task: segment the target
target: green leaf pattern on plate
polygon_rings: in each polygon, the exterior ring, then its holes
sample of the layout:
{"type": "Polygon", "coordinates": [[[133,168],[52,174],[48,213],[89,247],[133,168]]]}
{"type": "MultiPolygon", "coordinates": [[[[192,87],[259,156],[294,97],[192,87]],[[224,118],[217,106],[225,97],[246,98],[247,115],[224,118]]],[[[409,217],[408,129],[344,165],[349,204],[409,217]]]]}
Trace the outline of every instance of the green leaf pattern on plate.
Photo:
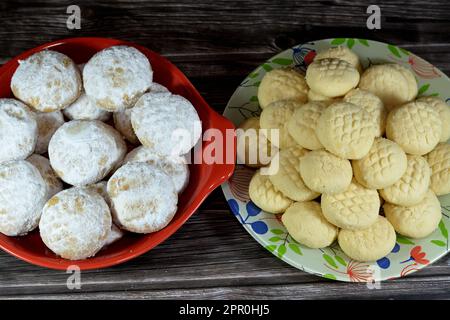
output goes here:
{"type": "Polygon", "coordinates": [[[398,243],[403,244],[414,245],[415,243],[409,239],[405,237],[398,234],[397,235],[397,241],[398,243]]]}

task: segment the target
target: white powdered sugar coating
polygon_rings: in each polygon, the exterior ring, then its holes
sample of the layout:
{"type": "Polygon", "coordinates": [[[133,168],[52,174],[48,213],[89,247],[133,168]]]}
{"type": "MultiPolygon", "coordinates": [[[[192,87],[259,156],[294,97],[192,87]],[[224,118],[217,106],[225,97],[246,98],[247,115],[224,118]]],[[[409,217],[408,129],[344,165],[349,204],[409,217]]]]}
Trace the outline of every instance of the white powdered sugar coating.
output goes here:
{"type": "Polygon", "coordinates": [[[15,96],[38,111],[49,112],[63,109],[74,101],[79,95],[81,91],[81,78],[80,73],[75,63],[68,57],[61,53],[49,50],[45,50],[34,54],[25,60],[19,62],[19,66],[13,76],[11,82],[11,89],[15,96]]]}
{"type": "Polygon", "coordinates": [[[60,192],[54,196],[45,204],[39,226],[41,238],[48,248],[65,259],[75,260],[88,258],[94,255],[103,247],[110,232],[112,223],[109,209],[104,199],[98,194],[82,188],[75,187],[60,192]]]}
{"type": "MultiPolygon", "coordinates": [[[[102,196],[103,198],[106,202],[109,208],[111,208],[111,200],[107,192],[107,183],[108,182],[104,181],[97,182],[99,183],[89,185],[85,187],[88,191],[95,192],[102,196]]],[[[111,229],[104,245],[104,247],[109,245],[123,237],[124,233],[124,232],[113,223],[112,224],[111,229]]]]}
{"type": "Polygon", "coordinates": [[[100,108],[93,99],[91,99],[83,92],[77,100],[69,106],[63,110],[64,115],[71,120],[93,120],[106,121],[111,117],[111,113],[107,111],[100,108]]]}
{"type": "Polygon", "coordinates": [[[189,169],[185,157],[181,156],[165,156],[157,154],[153,149],[148,148],[141,146],[134,149],[127,154],[124,160],[124,163],[131,162],[146,162],[157,167],[162,170],[171,177],[174,184],[177,192],[180,193],[184,190],[187,185],[189,181],[189,169]]]}
{"type": "Polygon", "coordinates": [[[83,72],[83,82],[86,93],[90,98],[94,99],[99,106],[108,111],[120,111],[132,107],[142,94],[149,89],[152,83],[153,73],[150,63],[144,54],[132,47],[124,46],[113,46],[97,53],[85,64],[83,72]]]}
{"type": "Polygon", "coordinates": [[[47,186],[48,193],[47,194],[47,199],[49,199],[59,192],[63,190],[63,184],[52,168],[48,159],[42,156],[37,154],[33,154],[26,160],[36,167],[44,180],[47,186]]]}
{"type": "Polygon", "coordinates": [[[131,162],[126,164],[117,170],[108,181],[107,190],[112,202],[112,214],[115,223],[123,229],[133,232],[140,233],[149,233],[158,231],[167,226],[176,213],[178,197],[172,179],[160,169],[145,162],[131,162]]]}
{"type": "MultiPolygon", "coordinates": [[[[115,128],[129,141],[134,144],[138,144],[140,142],[136,136],[132,127],[131,120],[131,116],[132,108],[122,111],[113,113],[114,124],[115,128]]],[[[149,93],[158,95],[161,94],[169,95],[171,94],[167,88],[157,83],[153,82],[149,90],[149,93]]]]}
{"type": "Polygon", "coordinates": [[[33,153],[37,139],[38,127],[35,115],[26,105],[14,99],[0,99],[0,163],[6,162],[12,160],[23,160],[33,153]]]}
{"type": "Polygon", "coordinates": [[[47,199],[47,186],[38,169],[28,162],[23,160],[13,161],[0,165],[0,232],[8,236],[13,236],[24,235],[33,230],[38,225],[42,209],[47,199]]]}
{"type": "Polygon", "coordinates": [[[107,246],[115,242],[123,237],[124,233],[123,231],[114,224],[112,224],[112,226],[105,243],[104,246],[107,246]]]}
{"type": "Polygon", "coordinates": [[[91,191],[96,192],[104,198],[104,199],[110,208],[111,206],[111,200],[107,192],[107,181],[101,181],[94,184],[89,185],[85,186],[85,188],[91,191]]]}
{"type": "Polygon", "coordinates": [[[164,155],[180,155],[185,154],[197,143],[202,133],[201,122],[195,109],[191,103],[183,97],[178,95],[160,95],[144,94],[138,101],[132,110],[131,117],[132,126],[137,137],[144,146],[151,148],[164,155]]]}
{"type": "Polygon", "coordinates": [[[38,154],[42,154],[47,152],[50,139],[59,127],[64,124],[65,120],[61,111],[56,111],[47,113],[41,112],[36,112],[36,119],[38,126],[38,134],[37,141],[34,153],[38,154]]]}
{"type": "Polygon", "coordinates": [[[66,123],[58,129],[51,139],[49,146],[49,153],[50,163],[59,177],[67,183],[76,186],[81,186],[97,182],[105,177],[116,165],[122,161],[126,151],[126,145],[119,133],[114,128],[99,121],[74,120],[66,123]]]}

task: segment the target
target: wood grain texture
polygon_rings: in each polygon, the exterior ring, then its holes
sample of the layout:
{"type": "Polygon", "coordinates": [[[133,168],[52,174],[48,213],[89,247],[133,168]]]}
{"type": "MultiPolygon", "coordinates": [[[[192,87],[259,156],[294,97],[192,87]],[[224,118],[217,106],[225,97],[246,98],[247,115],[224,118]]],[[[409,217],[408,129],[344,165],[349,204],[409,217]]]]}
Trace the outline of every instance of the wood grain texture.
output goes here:
{"type": "MultiPolygon", "coordinates": [[[[377,1],[382,11],[382,30],[370,31],[365,28],[367,4],[362,1],[341,0],[331,1],[210,1],[77,1],[82,10],[82,30],[70,30],[66,28],[66,8],[73,1],[54,1],[43,0],[35,2],[15,1],[0,1],[0,64],[25,50],[46,42],[68,37],[91,36],[112,37],[136,42],[163,54],[184,71],[205,98],[220,113],[236,87],[251,70],[276,53],[295,44],[317,39],[337,37],[359,37],[393,43],[408,49],[426,59],[450,75],[450,14],[447,1],[377,1]]],[[[393,298],[450,298],[450,257],[446,256],[431,266],[406,278],[382,283],[380,290],[369,290],[365,285],[329,281],[300,271],[275,258],[251,238],[229,211],[220,189],[216,190],[186,224],[172,237],[150,252],[132,261],[109,269],[82,272],[82,290],[68,290],[66,286],[67,273],[32,266],[0,251],[0,298],[95,299],[109,298],[114,299],[184,298],[195,299],[301,299],[358,298],[380,299],[393,298]]]]}

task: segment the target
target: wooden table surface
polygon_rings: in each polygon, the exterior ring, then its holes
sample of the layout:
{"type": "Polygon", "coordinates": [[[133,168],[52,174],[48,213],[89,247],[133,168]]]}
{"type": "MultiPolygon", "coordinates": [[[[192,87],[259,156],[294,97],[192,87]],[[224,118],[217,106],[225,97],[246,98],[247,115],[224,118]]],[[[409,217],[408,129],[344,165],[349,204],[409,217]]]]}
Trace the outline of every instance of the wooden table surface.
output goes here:
{"type": "MultiPolygon", "coordinates": [[[[450,74],[450,6],[447,0],[407,1],[376,1],[381,8],[382,18],[381,30],[370,31],[366,28],[367,6],[364,2],[351,0],[321,1],[304,0],[300,1],[195,1],[55,1],[41,0],[34,4],[23,1],[0,1],[0,64],[25,50],[46,42],[67,37],[90,36],[112,37],[136,42],[159,52],[174,62],[191,80],[205,98],[217,111],[222,112],[229,98],[242,79],[255,67],[271,56],[293,45],[316,39],[336,37],[357,37],[390,42],[408,49],[433,63],[448,75],[450,74]],[[74,2],[80,5],[82,17],[81,30],[67,30],[66,25],[66,7],[74,2]]],[[[168,240],[148,253],[130,262],[107,269],[81,273],[82,290],[68,290],[66,286],[67,274],[30,265],[0,251],[0,298],[100,299],[105,298],[230,298],[317,299],[340,298],[450,298],[450,255],[423,270],[405,278],[381,283],[381,289],[369,290],[365,285],[329,281],[298,270],[277,259],[253,240],[229,210],[219,188],[205,202],[186,224],[168,240]]]]}

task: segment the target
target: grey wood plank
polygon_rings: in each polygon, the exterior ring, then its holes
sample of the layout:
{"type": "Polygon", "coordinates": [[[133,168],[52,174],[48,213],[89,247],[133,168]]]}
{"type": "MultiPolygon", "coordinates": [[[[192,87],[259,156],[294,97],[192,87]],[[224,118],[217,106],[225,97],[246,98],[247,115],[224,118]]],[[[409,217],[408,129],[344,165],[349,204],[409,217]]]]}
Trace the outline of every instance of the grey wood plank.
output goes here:
{"type": "MultiPolygon", "coordinates": [[[[317,300],[326,299],[433,299],[450,299],[449,289],[450,283],[449,278],[438,278],[425,282],[399,281],[383,283],[379,289],[370,289],[364,284],[348,284],[329,282],[316,284],[306,283],[290,285],[279,285],[222,287],[166,290],[139,291],[131,290],[123,292],[95,292],[82,295],[71,293],[55,295],[49,294],[38,295],[42,299],[54,299],[58,300],[71,299],[150,299],[261,299],[288,300],[311,299],[317,300]]],[[[4,299],[34,299],[36,295],[25,295],[0,297],[4,299]]]]}

